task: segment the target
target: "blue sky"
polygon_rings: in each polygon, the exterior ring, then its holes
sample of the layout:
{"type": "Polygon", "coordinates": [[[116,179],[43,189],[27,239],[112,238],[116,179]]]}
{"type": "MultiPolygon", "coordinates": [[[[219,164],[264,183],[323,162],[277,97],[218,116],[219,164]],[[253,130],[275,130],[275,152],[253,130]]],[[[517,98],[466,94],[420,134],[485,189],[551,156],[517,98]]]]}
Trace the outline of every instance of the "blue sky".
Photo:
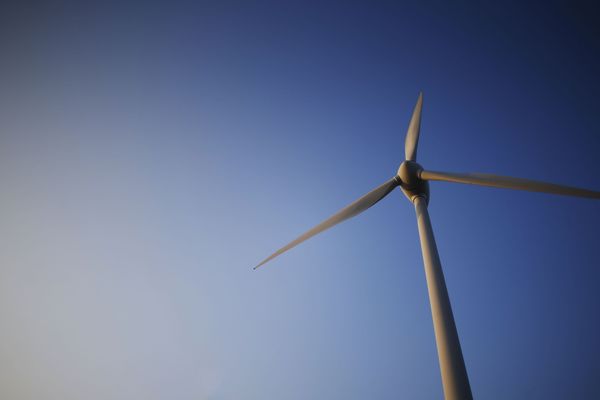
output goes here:
{"type": "MultiPolygon", "coordinates": [[[[404,136],[418,92],[425,97],[418,161],[432,170],[498,173],[600,190],[598,12],[591,2],[496,3],[396,2],[238,2],[216,1],[7,7],[1,14],[0,177],[3,198],[0,207],[0,397],[14,399],[441,399],[442,389],[413,206],[397,191],[362,215],[315,238],[254,272],[251,268],[277,248],[390,177],[403,159],[404,136]]],[[[433,182],[430,211],[474,396],[489,399],[599,398],[600,304],[598,259],[599,205],[591,200],[433,182]]]]}

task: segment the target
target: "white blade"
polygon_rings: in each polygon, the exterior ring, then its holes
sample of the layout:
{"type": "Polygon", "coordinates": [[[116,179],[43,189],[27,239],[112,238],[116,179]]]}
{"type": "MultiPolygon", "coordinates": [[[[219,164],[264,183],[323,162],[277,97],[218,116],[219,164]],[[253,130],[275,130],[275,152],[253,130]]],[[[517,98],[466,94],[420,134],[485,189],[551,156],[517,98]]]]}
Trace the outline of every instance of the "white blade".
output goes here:
{"type": "Polygon", "coordinates": [[[464,173],[451,173],[431,171],[421,171],[420,178],[424,180],[430,180],[452,182],[503,188],[555,194],[582,197],[600,199],[600,192],[561,185],[524,179],[489,174],[473,173],[466,174],[464,173]]]}
{"type": "Polygon", "coordinates": [[[419,96],[412,115],[409,125],[405,140],[405,156],[406,160],[416,161],[418,141],[419,139],[421,119],[421,115],[423,100],[423,96],[422,91],[419,96]]]}
{"type": "Polygon", "coordinates": [[[293,241],[283,247],[258,264],[254,269],[256,269],[267,262],[281,254],[323,231],[357,215],[374,205],[392,191],[395,187],[399,185],[399,179],[395,177],[371,191],[329,218],[303,234],[293,241]]]}

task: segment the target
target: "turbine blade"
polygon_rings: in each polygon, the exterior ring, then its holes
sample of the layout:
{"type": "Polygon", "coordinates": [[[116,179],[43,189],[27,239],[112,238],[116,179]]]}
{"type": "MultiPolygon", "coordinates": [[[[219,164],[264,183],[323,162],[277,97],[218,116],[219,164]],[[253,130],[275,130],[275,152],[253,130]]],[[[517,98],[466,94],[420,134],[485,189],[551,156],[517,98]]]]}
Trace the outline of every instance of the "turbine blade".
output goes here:
{"type": "Polygon", "coordinates": [[[407,132],[405,140],[405,156],[406,160],[416,161],[418,141],[419,139],[421,119],[421,115],[423,100],[423,93],[421,92],[419,96],[412,115],[407,132]]]}
{"type": "Polygon", "coordinates": [[[303,234],[268,257],[258,264],[254,269],[256,269],[276,257],[321,232],[357,215],[371,207],[391,192],[395,187],[399,185],[399,178],[394,177],[344,208],[340,211],[303,234]]]}
{"type": "Polygon", "coordinates": [[[424,180],[442,181],[477,185],[519,190],[548,193],[555,194],[591,198],[600,199],[600,192],[561,185],[518,178],[488,174],[474,173],[464,174],[466,173],[451,173],[432,171],[421,171],[420,178],[424,180]]]}

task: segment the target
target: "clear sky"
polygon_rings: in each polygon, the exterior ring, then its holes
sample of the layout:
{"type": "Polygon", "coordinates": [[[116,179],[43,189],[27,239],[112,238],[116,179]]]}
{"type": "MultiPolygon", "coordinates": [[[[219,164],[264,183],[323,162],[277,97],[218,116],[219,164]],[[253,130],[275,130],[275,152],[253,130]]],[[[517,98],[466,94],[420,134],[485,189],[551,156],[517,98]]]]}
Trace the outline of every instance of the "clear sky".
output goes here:
{"type": "MultiPolygon", "coordinates": [[[[0,16],[0,398],[14,400],[251,399],[433,399],[443,397],[414,211],[399,190],[362,215],[315,238],[254,272],[251,268],[277,248],[390,177],[403,159],[404,136],[418,92],[425,96],[418,161],[432,170],[487,172],[550,181],[600,190],[599,13],[592,2],[415,2],[174,1],[2,7],[0,16]]],[[[600,202],[592,200],[433,182],[430,211],[474,395],[483,399],[551,399],[600,398],[600,264],[600,202]]]]}

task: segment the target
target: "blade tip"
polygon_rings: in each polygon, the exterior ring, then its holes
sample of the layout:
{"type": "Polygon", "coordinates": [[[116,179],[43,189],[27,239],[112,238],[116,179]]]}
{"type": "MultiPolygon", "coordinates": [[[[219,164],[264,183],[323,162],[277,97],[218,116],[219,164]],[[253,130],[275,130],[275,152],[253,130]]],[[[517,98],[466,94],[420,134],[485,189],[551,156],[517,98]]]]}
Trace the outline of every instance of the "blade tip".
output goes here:
{"type": "Polygon", "coordinates": [[[266,260],[264,260],[257,265],[253,267],[253,270],[257,270],[257,269],[265,264],[270,260],[268,259],[266,260]]]}

